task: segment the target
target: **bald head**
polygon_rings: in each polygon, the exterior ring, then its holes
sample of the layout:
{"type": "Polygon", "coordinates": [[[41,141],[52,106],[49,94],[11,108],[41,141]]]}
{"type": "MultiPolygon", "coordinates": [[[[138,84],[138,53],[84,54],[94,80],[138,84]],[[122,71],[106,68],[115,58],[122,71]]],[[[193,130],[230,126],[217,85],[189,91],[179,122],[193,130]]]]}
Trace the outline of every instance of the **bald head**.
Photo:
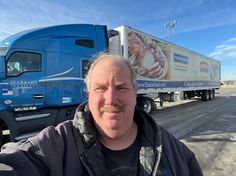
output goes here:
{"type": "Polygon", "coordinates": [[[106,67],[106,63],[112,63],[122,65],[122,69],[127,69],[130,74],[130,81],[131,81],[134,88],[138,87],[137,86],[136,81],[136,75],[130,63],[126,60],[119,56],[115,55],[105,54],[101,54],[103,55],[98,56],[91,65],[89,70],[88,73],[85,78],[85,82],[87,89],[88,92],[90,87],[91,81],[92,79],[96,79],[95,76],[100,76],[98,75],[94,75],[92,74],[95,68],[98,67],[106,67]]]}

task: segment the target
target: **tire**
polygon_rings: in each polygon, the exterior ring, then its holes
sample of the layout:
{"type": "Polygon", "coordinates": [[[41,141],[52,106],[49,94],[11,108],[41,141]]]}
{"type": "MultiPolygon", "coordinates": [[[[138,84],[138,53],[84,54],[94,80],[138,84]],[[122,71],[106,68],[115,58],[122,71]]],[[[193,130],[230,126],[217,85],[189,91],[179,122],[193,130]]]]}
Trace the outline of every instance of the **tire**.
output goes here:
{"type": "Polygon", "coordinates": [[[209,99],[209,91],[207,90],[203,90],[202,93],[202,100],[204,101],[208,101],[209,99]]]}
{"type": "Polygon", "coordinates": [[[154,101],[152,101],[154,100],[148,97],[139,97],[138,100],[138,106],[142,108],[146,113],[150,113],[152,110],[154,101]]]}
{"type": "Polygon", "coordinates": [[[182,100],[186,100],[186,93],[184,92],[180,92],[180,99],[182,100]]]}
{"type": "Polygon", "coordinates": [[[215,97],[215,89],[212,89],[212,99],[216,98],[215,97]]]}
{"type": "Polygon", "coordinates": [[[208,90],[209,98],[209,100],[212,100],[213,96],[212,95],[212,90],[208,90]]]}
{"type": "Polygon", "coordinates": [[[2,146],[4,141],[3,140],[3,132],[1,126],[0,129],[0,148],[2,146]]]}
{"type": "Polygon", "coordinates": [[[189,99],[193,98],[192,97],[191,93],[187,93],[187,98],[189,99]]]}

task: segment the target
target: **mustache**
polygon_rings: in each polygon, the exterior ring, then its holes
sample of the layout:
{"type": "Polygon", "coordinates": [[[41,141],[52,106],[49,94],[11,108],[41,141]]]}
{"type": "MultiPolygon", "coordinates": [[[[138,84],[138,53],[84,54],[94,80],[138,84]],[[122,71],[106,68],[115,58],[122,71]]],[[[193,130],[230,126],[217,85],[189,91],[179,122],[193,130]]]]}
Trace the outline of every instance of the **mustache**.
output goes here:
{"type": "Polygon", "coordinates": [[[116,106],[110,105],[105,105],[101,107],[100,110],[102,112],[116,113],[120,112],[124,112],[124,108],[125,110],[124,106],[120,105],[114,105],[116,106]]]}

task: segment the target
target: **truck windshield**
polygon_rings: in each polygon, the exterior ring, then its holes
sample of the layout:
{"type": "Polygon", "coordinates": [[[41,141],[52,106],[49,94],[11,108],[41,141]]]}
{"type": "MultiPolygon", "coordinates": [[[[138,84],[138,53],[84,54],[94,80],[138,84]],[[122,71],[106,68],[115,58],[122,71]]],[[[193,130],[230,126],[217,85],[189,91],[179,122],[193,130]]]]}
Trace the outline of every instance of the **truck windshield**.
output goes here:
{"type": "Polygon", "coordinates": [[[41,64],[42,66],[41,59],[41,55],[37,53],[18,52],[17,52],[16,52],[12,54],[8,60],[7,65],[7,76],[15,76],[19,75],[24,72],[36,72],[41,71],[41,64]]]}

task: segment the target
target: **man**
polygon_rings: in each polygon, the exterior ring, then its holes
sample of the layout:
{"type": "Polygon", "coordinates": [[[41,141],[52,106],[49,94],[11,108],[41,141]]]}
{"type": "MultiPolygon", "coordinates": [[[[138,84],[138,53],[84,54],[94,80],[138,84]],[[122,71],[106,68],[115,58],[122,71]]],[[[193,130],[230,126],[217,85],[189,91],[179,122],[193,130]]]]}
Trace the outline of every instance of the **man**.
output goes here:
{"type": "Polygon", "coordinates": [[[95,176],[132,176],[136,175],[145,176],[151,175],[174,176],[201,176],[202,172],[193,153],[182,143],[177,140],[165,130],[157,125],[151,117],[143,111],[136,107],[136,96],[137,88],[135,75],[129,63],[120,57],[112,55],[105,54],[98,57],[98,59],[92,64],[85,80],[88,92],[88,104],[84,104],[79,107],[76,113],[73,121],[67,121],[60,124],[56,127],[48,127],[35,137],[16,143],[9,143],[4,146],[0,155],[0,176],[12,175],[25,176],[25,175],[34,176],[95,176]]]}

